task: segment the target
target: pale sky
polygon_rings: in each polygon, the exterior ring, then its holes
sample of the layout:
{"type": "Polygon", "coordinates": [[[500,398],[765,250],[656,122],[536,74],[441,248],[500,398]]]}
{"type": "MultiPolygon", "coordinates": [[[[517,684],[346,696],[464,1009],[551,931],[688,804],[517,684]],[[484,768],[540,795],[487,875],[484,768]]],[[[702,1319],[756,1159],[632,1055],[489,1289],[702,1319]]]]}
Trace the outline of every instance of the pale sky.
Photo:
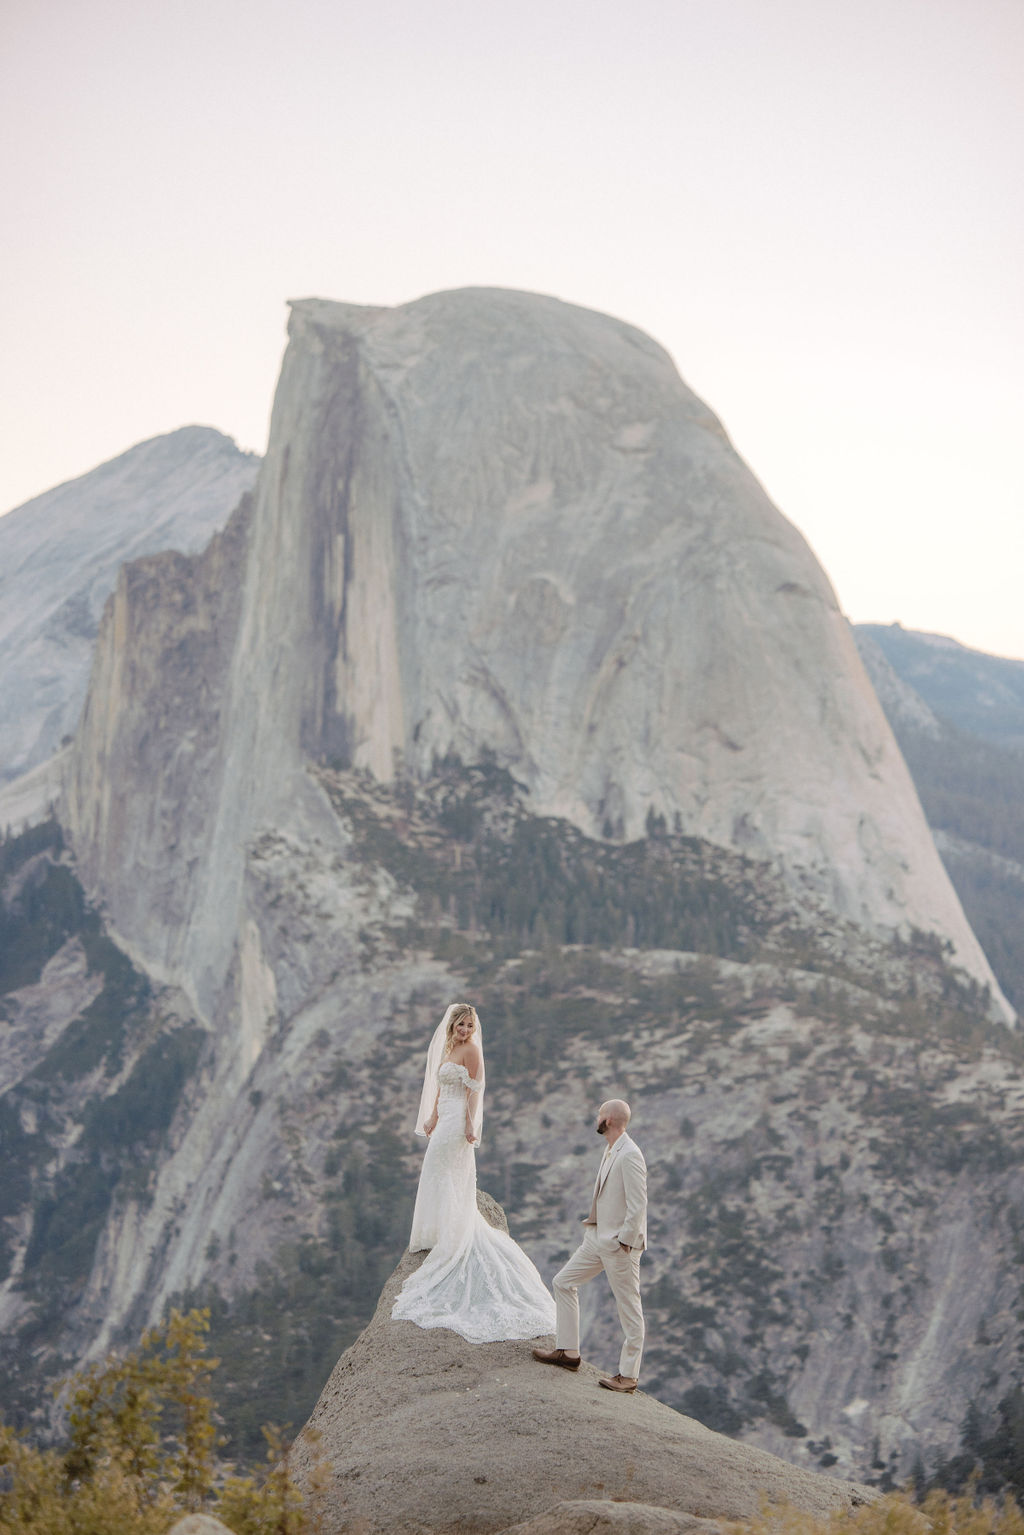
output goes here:
{"type": "Polygon", "coordinates": [[[364,0],[0,0],[0,203],[4,232],[0,278],[0,508],[7,509],[155,434],[200,421],[261,452],[284,341],[285,299],[310,295],[387,305],[463,284],[541,291],[631,320],[668,347],[685,379],[721,417],[737,448],[820,557],[850,617],[945,632],[974,647],[1024,658],[1024,127],[1024,0],[364,0]]]}

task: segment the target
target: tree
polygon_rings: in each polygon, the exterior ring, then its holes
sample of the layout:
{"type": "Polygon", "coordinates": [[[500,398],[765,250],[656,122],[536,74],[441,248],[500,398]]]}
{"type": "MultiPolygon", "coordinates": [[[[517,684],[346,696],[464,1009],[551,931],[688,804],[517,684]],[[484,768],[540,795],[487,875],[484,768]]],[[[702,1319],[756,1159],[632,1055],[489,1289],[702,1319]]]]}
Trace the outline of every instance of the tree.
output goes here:
{"type": "Polygon", "coordinates": [[[270,1466],[265,1476],[222,1476],[216,1455],[219,1443],[208,1382],[219,1361],[205,1357],[210,1311],[193,1309],[186,1314],[173,1309],[164,1323],[146,1332],[137,1351],[86,1367],[67,1383],[62,1394],[68,1406],[68,1441],[62,1450],[38,1450],[8,1427],[0,1424],[0,1535],[163,1535],[180,1514],[208,1509],[229,1520],[237,1535],[313,1535],[317,1526],[290,1472],[287,1445],[278,1429],[265,1427],[270,1466]]]}

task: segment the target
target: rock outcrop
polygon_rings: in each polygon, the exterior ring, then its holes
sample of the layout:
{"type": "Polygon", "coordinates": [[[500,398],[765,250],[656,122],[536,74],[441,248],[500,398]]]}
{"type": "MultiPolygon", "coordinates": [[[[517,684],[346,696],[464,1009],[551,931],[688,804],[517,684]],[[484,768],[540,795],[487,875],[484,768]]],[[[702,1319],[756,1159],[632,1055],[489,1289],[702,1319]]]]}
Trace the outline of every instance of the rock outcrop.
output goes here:
{"type": "Polygon", "coordinates": [[[177,1521],[167,1535],[234,1535],[219,1519],[206,1514],[189,1514],[177,1521]]]}
{"type": "Polygon", "coordinates": [[[303,771],[313,757],[391,777],[397,762],[420,774],[449,752],[473,762],[489,751],[527,787],[536,814],[564,816],[585,831],[623,839],[642,835],[651,818],[773,864],[846,917],[872,929],[921,929],[947,940],[964,969],[999,992],[933,847],[914,789],[825,576],[799,533],[774,509],[708,409],[683,384],[665,351],[631,326],[551,299],[495,289],[438,294],[391,311],[311,300],[296,303],[244,557],[236,625],[215,672],[183,678],[175,643],[176,604],[189,609],[189,584],[208,592],[212,578],[200,564],[161,597],[130,576],[107,614],[85,717],[74,750],[64,813],[88,884],[102,895],[117,929],[145,961],[192,993],[207,1017],[238,1001],[246,847],[269,822],[316,837],[324,812],[303,771]],[[205,772],[181,772],[188,697],[218,716],[205,772]]]}
{"type": "Polygon", "coordinates": [[[117,458],[18,507],[0,520],[0,784],[44,762],[77,724],[85,696],[99,618],[122,562],[168,548],[191,554],[203,548],[255,481],[260,460],[211,428],[191,426],[139,444],[117,458]]]}
{"type": "Polygon", "coordinates": [[[509,1529],[502,1535],[721,1535],[721,1526],[716,1522],[646,1504],[606,1499],[574,1499],[557,1504],[543,1513],[509,1529]]]}
{"type": "MultiPolygon", "coordinates": [[[[869,1489],[791,1466],[775,1457],[719,1435],[641,1392],[624,1399],[598,1388],[599,1371],[587,1363],[574,1375],[533,1362],[528,1343],[469,1344],[446,1329],[425,1331],[389,1316],[397,1291],[423,1256],[407,1254],[385,1287],[371,1324],[340,1359],[295,1447],[295,1474],[301,1485],[312,1486],[316,1467],[323,1464],[329,1477],[322,1515],[327,1535],[353,1530],[431,1535],[441,1531],[492,1532],[529,1520],[568,1500],[621,1500],[703,1520],[742,1519],[756,1514],[764,1501],[787,1501],[813,1514],[854,1506],[875,1496],[869,1489]]],[[[484,1195],[478,1198],[487,1218],[507,1229],[502,1210],[484,1195]]]]}

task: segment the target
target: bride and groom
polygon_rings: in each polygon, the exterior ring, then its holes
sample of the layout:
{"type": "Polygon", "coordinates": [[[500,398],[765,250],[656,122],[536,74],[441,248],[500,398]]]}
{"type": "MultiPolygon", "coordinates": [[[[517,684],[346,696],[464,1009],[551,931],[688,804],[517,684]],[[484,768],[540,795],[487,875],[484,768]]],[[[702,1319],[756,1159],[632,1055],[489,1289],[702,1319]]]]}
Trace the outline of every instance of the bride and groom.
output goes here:
{"type": "Polygon", "coordinates": [[[457,1003],[448,1008],[430,1043],[415,1132],[428,1138],[416,1199],[409,1250],[430,1249],[422,1265],[406,1279],[391,1314],[425,1328],[448,1327],[472,1343],[534,1338],[555,1332],[554,1349],[533,1348],[537,1361],[574,1371],[580,1368],[578,1286],[604,1271],[609,1279],[624,1335],[617,1375],[600,1379],[600,1385],[617,1392],[635,1392],[643,1349],[644,1327],[639,1284],[640,1255],[646,1244],[646,1168],[642,1154],[625,1130],[631,1113],[623,1100],[609,1100],[599,1109],[596,1130],[606,1141],[581,1244],[553,1280],[554,1301],[532,1262],[510,1236],[490,1226],[477,1209],[475,1151],[481,1136],[485,1082],[481,1030],[474,1007],[457,1003]]]}

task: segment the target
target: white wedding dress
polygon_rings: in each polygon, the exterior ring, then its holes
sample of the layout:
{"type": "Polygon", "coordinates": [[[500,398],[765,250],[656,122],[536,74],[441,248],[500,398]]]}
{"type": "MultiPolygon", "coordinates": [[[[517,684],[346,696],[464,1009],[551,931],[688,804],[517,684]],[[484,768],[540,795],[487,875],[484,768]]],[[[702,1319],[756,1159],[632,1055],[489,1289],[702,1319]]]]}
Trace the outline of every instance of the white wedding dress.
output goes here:
{"type": "Polygon", "coordinates": [[[449,1328],[472,1343],[535,1338],[555,1331],[555,1304],[533,1263],[508,1235],[490,1226],[477,1209],[475,1149],[466,1139],[467,1096],[480,1090],[465,1066],[446,1060],[439,1069],[438,1122],[429,1139],[422,1166],[409,1245],[411,1251],[431,1249],[419,1269],[407,1278],[391,1312],[394,1319],[408,1320],[423,1328],[449,1328]]]}

